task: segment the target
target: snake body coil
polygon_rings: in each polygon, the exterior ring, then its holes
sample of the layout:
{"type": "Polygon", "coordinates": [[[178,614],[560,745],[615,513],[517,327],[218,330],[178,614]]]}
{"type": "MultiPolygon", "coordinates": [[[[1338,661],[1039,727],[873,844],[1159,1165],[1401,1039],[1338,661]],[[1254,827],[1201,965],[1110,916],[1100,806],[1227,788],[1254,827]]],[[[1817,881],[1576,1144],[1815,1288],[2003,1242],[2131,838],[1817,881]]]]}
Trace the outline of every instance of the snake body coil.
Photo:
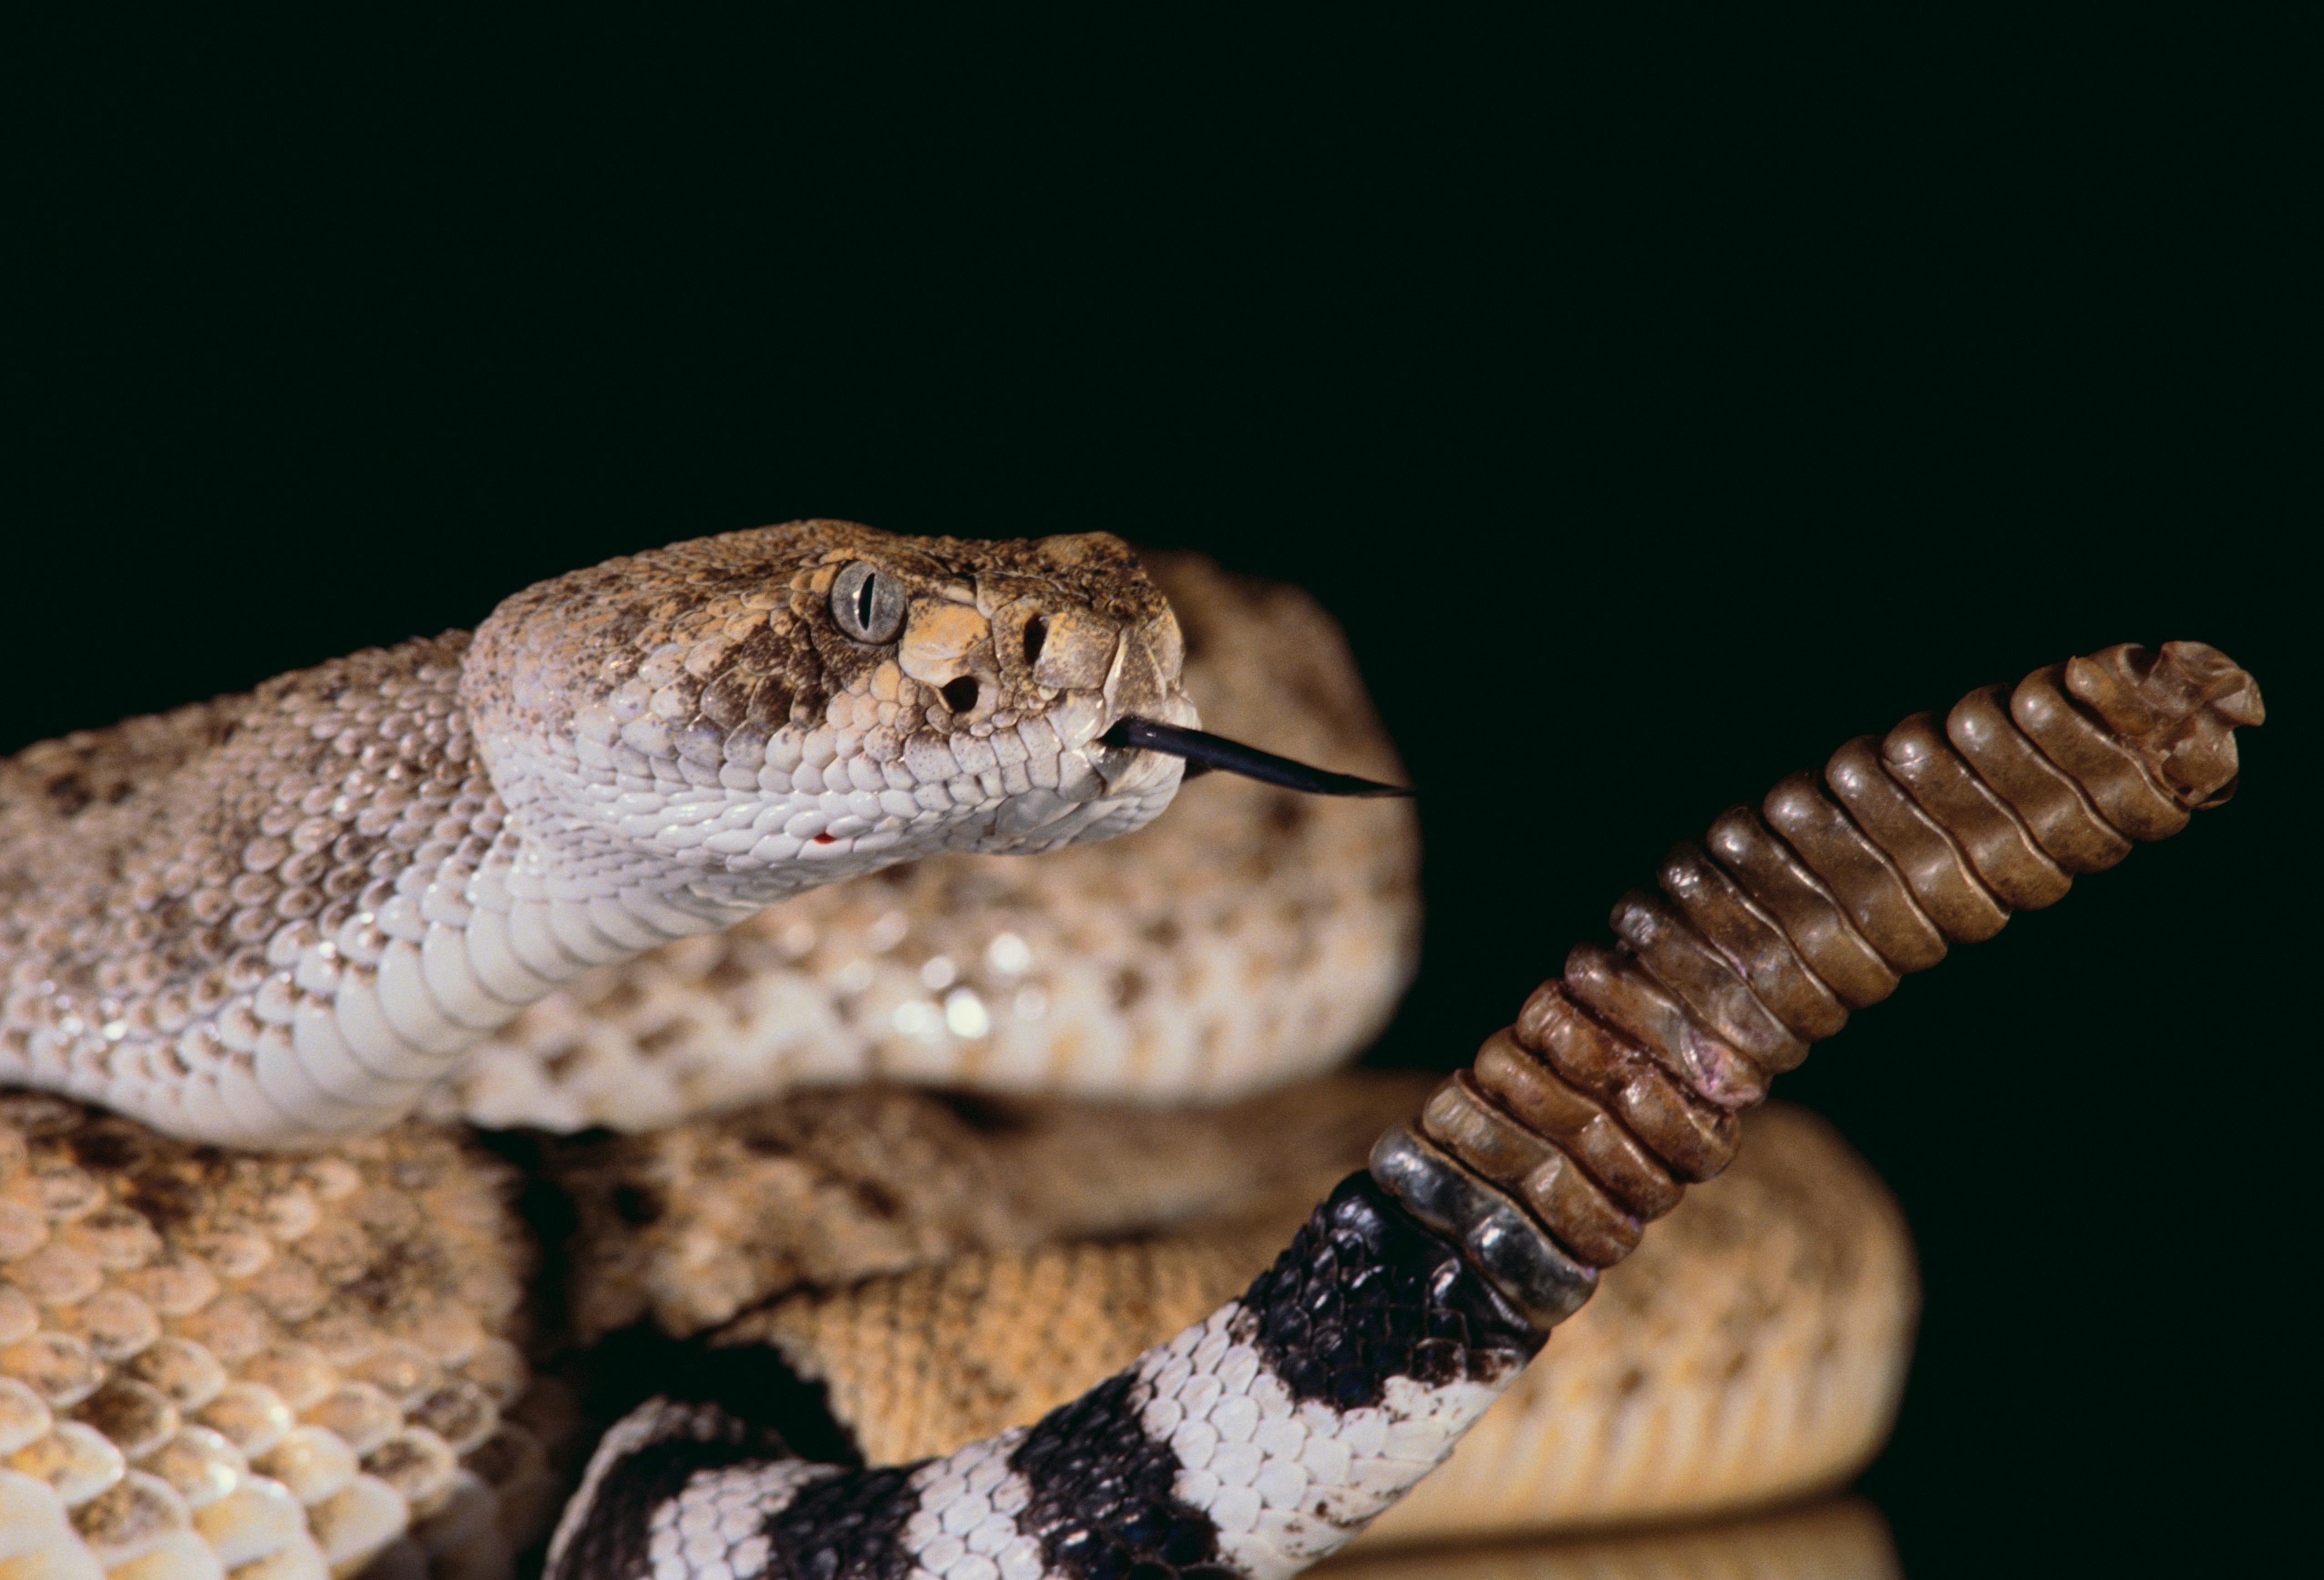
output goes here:
{"type": "MultiPolygon", "coordinates": [[[[44,1098],[11,1098],[10,1278],[0,1298],[0,1560],[29,1555],[60,1574],[274,1580],[358,1571],[420,1511],[482,1508],[460,1456],[525,1441],[499,1417],[524,1367],[501,1325],[519,1299],[503,1217],[456,1208],[456,1148],[417,1125],[360,1138],[325,1159],[238,1157],[183,1141],[285,1149],[379,1129],[492,1031],[591,967],[720,928],[812,885],[940,850],[1043,850],[1132,830],[1159,813],[1204,742],[1179,684],[1183,641],[1167,605],[1113,540],[913,545],[840,523],[807,523],[682,546],[545,583],[505,602],[477,632],[355,656],[214,704],[35,748],[0,767],[0,1077],[114,1104],[182,1141],[44,1098]],[[420,1304],[338,1324],[329,1304],[388,1263],[420,1304]]],[[[549,1548],[552,1580],[1277,1578],[1336,1549],[1435,1467],[1653,1219],[1726,1164],[1768,1079],[1913,971],[2184,822],[2234,778],[2233,726],[2260,719],[2256,688],[2211,648],[2175,644],[2078,660],[1835,755],[1822,793],[1803,775],[1724,818],[1616,909],[1617,948],[1583,947],[1427,1106],[1418,1128],[1395,1127],[1241,1295],[1036,1423],[893,1468],[807,1463],[730,1399],[672,1391],[605,1434],[549,1548]]],[[[1218,766],[1273,760],[1218,741],[1218,766]]]]}

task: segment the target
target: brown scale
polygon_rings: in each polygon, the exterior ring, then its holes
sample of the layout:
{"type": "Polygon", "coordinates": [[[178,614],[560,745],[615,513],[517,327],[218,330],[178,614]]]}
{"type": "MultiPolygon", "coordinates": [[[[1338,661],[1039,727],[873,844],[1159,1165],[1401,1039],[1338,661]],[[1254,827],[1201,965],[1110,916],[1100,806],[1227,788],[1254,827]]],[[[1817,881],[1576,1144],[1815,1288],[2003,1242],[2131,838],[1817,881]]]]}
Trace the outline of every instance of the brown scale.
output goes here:
{"type": "Polygon", "coordinates": [[[1514,1200],[1577,1262],[1602,1269],[1636,1246],[1644,1223],[1671,1210],[1687,1181],[1711,1179],[1735,1155],[1738,1112],[1763,1098],[1770,1074],[1791,1069],[1858,1009],[1887,997],[1902,975],[1934,965],[1950,944],[1989,938],[2015,910],[2041,908],[2063,896],[2074,875],[2110,868],[2139,840],[2161,839],[2185,826],[2190,811],[2226,800],[2238,768],[2232,730],[2264,718],[2256,684],[2220,652],[2199,643],[2172,642],[2154,654],[2126,644],[1969,694],[1940,721],[1926,712],[1840,748],[1817,778],[1798,773],[1777,784],[1757,810],[1736,806],[1714,821],[1702,846],[1683,843],[1663,863],[1659,894],[1633,890],[1611,914],[1617,946],[1582,945],[1474,1060],[1431,1095],[1420,1125],[1426,1137],[1514,1200]]]}

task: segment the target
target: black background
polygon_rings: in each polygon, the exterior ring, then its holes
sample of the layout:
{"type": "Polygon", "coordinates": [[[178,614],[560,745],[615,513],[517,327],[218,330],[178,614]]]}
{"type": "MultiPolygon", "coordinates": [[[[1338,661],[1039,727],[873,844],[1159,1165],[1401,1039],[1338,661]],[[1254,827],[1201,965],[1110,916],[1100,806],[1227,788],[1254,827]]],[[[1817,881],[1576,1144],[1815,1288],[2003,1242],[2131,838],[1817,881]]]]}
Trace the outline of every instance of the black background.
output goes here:
{"type": "Polygon", "coordinates": [[[1346,17],[1329,29],[719,31],[710,28],[310,36],[128,29],[25,54],[11,172],[1,748],[247,684],[358,646],[474,622],[516,586],[630,548],[808,514],[979,537],[1104,528],[1309,585],[1343,619],[1423,796],[1431,914],[1425,974],[1380,1057],[1448,1064],[1466,1055],[1673,841],[1852,735],[2114,640],[2209,639],[2259,675],[2273,707],[2236,803],[1905,987],[1784,1085],[1840,1124],[1905,1201],[1929,1287],[1919,1355],[1896,1438],[1866,1477],[1912,1570],[2252,1558],[2295,1510],[2312,1386],[2306,1143],[2317,1047],[2290,897],[2312,888],[2301,774],[2310,722],[2314,400],[2311,121],[2292,113],[2303,41],[2253,23],[2138,32],[2121,17],[1983,32],[1663,21],[1616,38],[1346,17]]]}

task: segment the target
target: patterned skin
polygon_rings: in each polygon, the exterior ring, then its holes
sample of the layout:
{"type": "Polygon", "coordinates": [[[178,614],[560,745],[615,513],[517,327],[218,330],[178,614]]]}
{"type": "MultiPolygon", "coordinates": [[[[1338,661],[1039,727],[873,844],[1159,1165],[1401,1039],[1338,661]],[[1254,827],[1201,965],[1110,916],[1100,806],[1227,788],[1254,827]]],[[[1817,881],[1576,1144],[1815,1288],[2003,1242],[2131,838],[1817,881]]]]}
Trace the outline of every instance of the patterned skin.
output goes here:
{"type": "Polygon", "coordinates": [[[300,1147],[391,1123],[467,1050],[564,981],[669,942],[727,927],[800,890],[938,851],[1035,852],[1139,828],[1169,804],[1183,765],[1098,739],[1125,712],[1191,726],[1176,621],[1122,544],[1101,534],[1012,545],[899,538],[839,522],[804,522],[678,545],[551,580],[509,599],[475,633],[409,642],[276,678],[252,693],[37,745],[0,767],[0,1080],[84,1097],[189,1139],[247,1147],[300,1147]]]}
{"type": "MultiPolygon", "coordinates": [[[[355,655],[217,702],[32,747],[0,770],[0,942],[11,988],[0,1014],[0,1080],[94,1099],[184,1141],[299,1150],[392,1123],[464,1052],[565,981],[683,937],[721,930],[804,889],[937,852],[1028,853],[1108,838],[1150,822],[1177,789],[1182,762],[1102,739],[1124,716],[1192,727],[1176,618],[1122,544],[1098,535],[1019,545],[899,539],[843,523],[808,522],[677,546],[547,582],[507,600],[479,629],[355,655]]],[[[1241,1301],[1038,1426],[918,1466],[864,1473],[804,1465],[715,1405],[657,1401],[607,1435],[551,1559],[575,1580],[772,1574],[1286,1574],[1335,1547],[1436,1463],[1541,1338],[1435,1239],[1359,1176],[1241,1301]]]]}
{"type": "MultiPolygon", "coordinates": [[[[220,703],[32,749],[4,768],[0,879],[11,978],[0,1024],[0,1075],[107,1101],[191,1139],[290,1147],[380,1127],[483,1037],[581,971],[730,924],[812,885],[933,852],[1047,850],[1137,828],[1169,801],[1179,764],[1108,742],[1124,719],[1187,725],[1176,622],[1119,544],[1094,537],[1047,545],[905,544],[841,524],[810,523],[687,545],[560,579],[510,599],[478,632],[355,657],[220,703]]],[[[1285,1577],[1336,1548],[1432,1469],[1591,1287],[1608,1254],[1503,1193],[1494,1131],[1391,1134],[1245,1294],[1041,1420],[941,1457],[881,1471],[807,1463],[717,1399],[658,1398],[607,1434],[549,1554],[561,1580],[755,1580],[755,1576],[1285,1577]]],[[[345,1537],[349,1566],[384,1539],[436,1445],[414,1433],[409,1465],[373,1460],[336,1502],[378,1529],[345,1537]]],[[[119,1526],[107,1550],[128,1558],[142,1495],[166,1515],[189,1494],[147,1473],[108,1501],[65,1498],[119,1526]]],[[[106,1407],[159,1446],[175,1407],[155,1382],[106,1407]]],[[[1665,1072],[1724,1108],[1755,1099],[1763,1083],[1729,1092],[1692,1059],[1661,1052],[1665,1072]]],[[[52,1425],[27,1404],[20,1428],[97,1449],[84,1421],[52,1425]]],[[[2195,663],[2196,690],[2237,677],[2195,663]]]]}
{"type": "Polygon", "coordinates": [[[821,1580],[1282,1580],[1335,1551],[1439,1464],[1547,1337],[1365,1174],[1346,1180],[1244,1295],[1040,1421],[917,1465],[872,1470],[807,1465],[712,1402],[656,1399],[608,1434],[550,1548],[550,1580],[736,1580],[815,1575],[821,1580]]]}

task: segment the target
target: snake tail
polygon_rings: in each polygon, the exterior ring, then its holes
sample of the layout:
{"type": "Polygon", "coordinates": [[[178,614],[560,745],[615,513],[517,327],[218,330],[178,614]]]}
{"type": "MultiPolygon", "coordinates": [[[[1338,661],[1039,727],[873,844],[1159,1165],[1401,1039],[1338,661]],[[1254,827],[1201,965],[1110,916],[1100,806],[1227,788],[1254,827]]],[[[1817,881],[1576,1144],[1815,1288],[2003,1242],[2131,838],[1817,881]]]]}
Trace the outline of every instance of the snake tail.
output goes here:
{"type": "Polygon", "coordinates": [[[2256,684],[2221,652],[2198,642],[2169,642],[2157,653],[2124,644],[1969,694],[1942,718],[1915,713],[1882,737],[1851,739],[1815,775],[1790,775],[1754,809],[1734,806],[1662,862],[1657,893],[1633,889],[1612,910],[1613,947],[1584,943],[1426,1104],[1417,1127],[1391,1129],[1373,1152],[1372,1174],[1417,1217],[1461,1245],[1471,1264],[1544,1328],[1578,1309],[1607,1269],[1637,1245],[1644,1225],[1676,1206],[1686,1183],[1711,1179],[1736,1155],[1738,1112],[1762,1100],[1771,1075],[1800,1064],[1809,1047],[1943,957],[1950,944],[1990,938],[2015,910],[2041,909],[2064,896],[2075,875],[2111,868],[2138,841],[2165,838],[2230,794],[2239,768],[2233,730],[2264,719],[2256,684]]]}
{"type": "Polygon", "coordinates": [[[620,1422],[600,1447],[550,1551],[554,1580],[695,1580],[807,1575],[899,1580],[924,1575],[1051,1580],[1225,1580],[1295,1575],[1341,1547],[1436,1465],[1538,1349],[1545,1336],[1458,1254],[1360,1171],[1342,1183],[1245,1293],[1028,1428],[1014,1428],[945,1456],[887,1469],[849,1469],[792,1459],[715,1402],[659,1399],[620,1422]]]}
{"type": "Polygon", "coordinates": [[[1757,815],[1738,808],[1665,862],[1662,896],[1632,894],[1615,910],[1616,948],[1586,947],[1429,1100],[1416,1127],[1395,1126],[1244,1294],[1043,1419],[942,1456],[881,1470],[807,1464],[713,1400],[658,1400],[624,1419],[603,1443],[550,1549],[552,1580],[755,1580],[759,1575],[966,1580],[1283,1580],[1337,1549],[1435,1466],[1653,1219],[1733,1158],[1740,1113],[1817,1041],[1958,941],[1990,935],[2012,911],[2053,903],[2075,872],[2097,870],[2219,800],[2236,772],[2232,728],[2262,718],[2251,680],[2210,648],[2174,642],[2157,656],[2122,647],[1967,697],[1940,726],[1924,714],[1834,755],[1824,795],[1806,775],[1779,784],[1757,815]]]}

